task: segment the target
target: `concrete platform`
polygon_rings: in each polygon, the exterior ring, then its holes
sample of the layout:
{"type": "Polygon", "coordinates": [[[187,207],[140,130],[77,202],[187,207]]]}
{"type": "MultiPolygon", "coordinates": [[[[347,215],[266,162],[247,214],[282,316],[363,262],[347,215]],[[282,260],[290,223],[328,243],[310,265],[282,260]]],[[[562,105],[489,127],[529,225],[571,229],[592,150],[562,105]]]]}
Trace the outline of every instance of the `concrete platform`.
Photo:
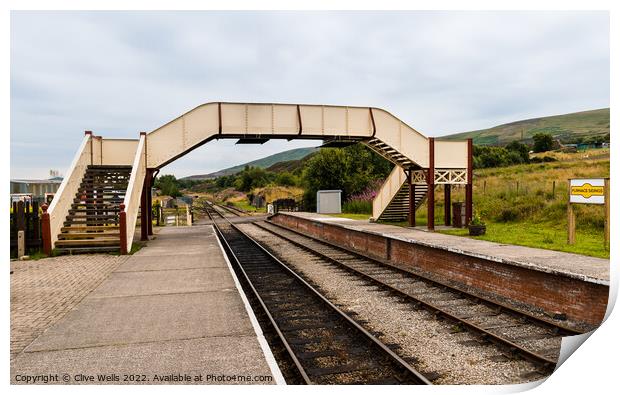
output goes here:
{"type": "Polygon", "coordinates": [[[537,308],[551,315],[563,313],[574,320],[592,325],[599,325],[605,313],[609,289],[609,260],[575,254],[491,242],[396,226],[302,212],[280,213],[270,219],[275,222],[386,261],[402,264],[434,274],[443,279],[479,289],[484,292],[537,308]]]}
{"type": "Polygon", "coordinates": [[[211,226],[163,228],[156,238],[121,265],[91,293],[68,314],[31,343],[11,364],[11,383],[23,382],[24,377],[42,375],[60,378],[60,383],[84,383],[81,375],[94,377],[86,383],[135,384],[184,383],[197,384],[274,384],[282,381],[280,372],[253,316],[239,291],[211,226]],[[119,380],[105,381],[97,375],[111,375],[119,380]]]}

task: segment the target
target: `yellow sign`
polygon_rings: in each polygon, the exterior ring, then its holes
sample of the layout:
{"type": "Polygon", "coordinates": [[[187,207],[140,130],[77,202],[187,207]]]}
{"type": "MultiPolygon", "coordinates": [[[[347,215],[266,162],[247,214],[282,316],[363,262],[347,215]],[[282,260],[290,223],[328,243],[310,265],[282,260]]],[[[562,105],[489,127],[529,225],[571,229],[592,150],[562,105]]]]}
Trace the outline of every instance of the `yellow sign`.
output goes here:
{"type": "Polygon", "coordinates": [[[590,179],[570,179],[570,198],[569,203],[585,204],[605,204],[605,179],[601,178],[597,179],[594,178],[590,179]]]}
{"type": "Polygon", "coordinates": [[[588,183],[586,183],[580,186],[571,186],[571,195],[578,195],[582,196],[587,199],[593,196],[604,196],[604,186],[593,186],[588,183]]]}

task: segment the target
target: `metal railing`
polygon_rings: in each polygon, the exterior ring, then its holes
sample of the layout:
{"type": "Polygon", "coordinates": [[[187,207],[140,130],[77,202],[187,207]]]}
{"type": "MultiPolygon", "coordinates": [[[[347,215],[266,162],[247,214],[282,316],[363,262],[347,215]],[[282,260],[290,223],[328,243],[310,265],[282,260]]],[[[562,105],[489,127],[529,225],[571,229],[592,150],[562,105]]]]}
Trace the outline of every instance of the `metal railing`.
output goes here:
{"type": "Polygon", "coordinates": [[[125,197],[121,207],[120,219],[121,233],[121,253],[126,254],[131,250],[138,215],[140,207],[140,201],[146,174],[146,137],[143,133],[140,137],[133,162],[132,169],[125,197]]]}
{"type": "Polygon", "coordinates": [[[373,200],[373,217],[377,220],[387,207],[405,182],[407,182],[407,176],[403,169],[399,166],[394,166],[394,168],[373,200]]]}
{"type": "Polygon", "coordinates": [[[90,143],[92,137],[91,133],[86,133],[80,146],[67,172],[47,211],[49,215],[49,229],[44,230],[50,234],[44,242],[45,249],[47,253],[51,252],[57,240],[74,198],[79,188],[80,184],[88,166],[92,164],[92,146],[90,143]]]}

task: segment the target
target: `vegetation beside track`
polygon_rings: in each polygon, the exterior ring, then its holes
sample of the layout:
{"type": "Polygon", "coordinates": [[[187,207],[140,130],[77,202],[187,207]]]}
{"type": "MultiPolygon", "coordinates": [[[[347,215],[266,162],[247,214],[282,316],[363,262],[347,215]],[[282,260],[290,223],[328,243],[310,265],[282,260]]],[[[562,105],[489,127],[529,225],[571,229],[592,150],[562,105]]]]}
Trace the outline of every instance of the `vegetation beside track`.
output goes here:
{"type": "MultiPolygon", "coordinates": [[[[476,170],[474,174],[474,211],[479,214],[487,226],[486,234],[475,238],[502,243],[513,244],[575,253],[605,258],[609,258],[609,250],[604,247],[604,215],[603,206],[587,205],[576,205],[577,233],[576,245],[567,245],[567,218],[568,178],[610,177],[609,149],[596,149],[576,153],[544,153],[560,160],[556,162],[526,164],[514,166],[476,170]]],[[[443,190],[438,189],[436,195],[435,224],[443,224],[443,190]]],[[[427,224],[425,203],[417,212],[417,225],[427,224]]],[[[464,201],[464,188],[457,188],[452,194],[452,202],[464,201]]],[[[466,229],[438,230],[443,233],[469,237],[466,229]]]]}

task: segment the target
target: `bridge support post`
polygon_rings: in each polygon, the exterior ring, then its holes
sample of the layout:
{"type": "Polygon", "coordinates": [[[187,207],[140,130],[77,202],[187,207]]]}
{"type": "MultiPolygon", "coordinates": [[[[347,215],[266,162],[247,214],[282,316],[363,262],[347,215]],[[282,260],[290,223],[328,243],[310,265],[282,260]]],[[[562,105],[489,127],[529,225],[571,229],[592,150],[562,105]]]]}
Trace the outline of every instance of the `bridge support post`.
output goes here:
{"type": "Polygon", "coordinates": [[[427,184],[428,188],[427,197],[427,229],[430,231],[434,231],[434,211],[435,205],[434,192],[435,184],[434,153],[434,138],[429,136],[429,165],[427,173],[427,184]]]}
{"type": "Polygon", "coordinates": [[[467,156],[468,160],[467,169],[467,182],[466,187],[465,206],[465,222],[464,226],[468,226],[472,219],[473,215],[473,141],[471,138],[467,140],[467,156]]]}
{"type": "Polygon", "coordinates": [[[153,218],[152,201],[152,188],[154,176],[154,170],[150,169],[147,169],[147,178],[148,182],[147,197],[147,213],[148,217],[147,224],[147,232],[148,236],[153,235],[153,229],[152,222],[153,218]]]}
{"type": "Polygon", "coordinates": [[[147,190],[151,189],[150,188],[149,183],[149,174],[147,169],[147,173],[146,173],[141,195],[140,211],[141,217],[141,241],[148,241],[148,222],[149,218],[148,211],[148,207],[149,205],[147,201],[148,199],[148,194],[147,190]]]}
{"type": "Polygon", "coordinates": [[[445,184],[444,187],[444,223],[447,227],[451,225],[451,185],[449,184],[445,184]]]}
{"type": "Polygon", "coordinates": [[[413,177],[412,172],[410,169],[408,173],[409,193],[409,213],[408,218],[410,227],[416,227],[416,218],[415,195],[415,185],[413,182],[413,177]]]}
{"type": "Polygon", "coordinates": [[[120,235],[120,253],[125,256],[128,252],[127,243],[127,224],[126,217],[125,206],[122,202],[119,207],[120,209],[119,217],[120,235]]]}

